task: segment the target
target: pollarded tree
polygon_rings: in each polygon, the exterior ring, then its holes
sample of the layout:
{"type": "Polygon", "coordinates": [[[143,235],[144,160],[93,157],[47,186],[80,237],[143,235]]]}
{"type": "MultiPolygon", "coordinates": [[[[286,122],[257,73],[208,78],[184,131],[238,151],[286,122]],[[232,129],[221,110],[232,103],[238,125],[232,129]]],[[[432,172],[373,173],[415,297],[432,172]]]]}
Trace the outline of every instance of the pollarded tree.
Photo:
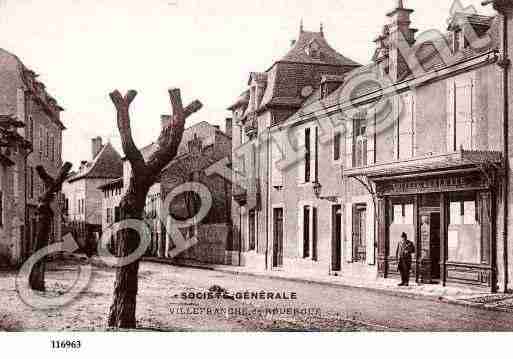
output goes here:
{"type": "MultiPolygon", "coordinates": [[[[170,89],[169,93],[172,110],[172,115],[168,125],[163,128],[157,142],[157,148],[146,161],[134,142],[131,130],[129,108],[138,93],[132,89],[123,97],[117,89],[111,93],[110,97],[117,111],[117,123],[124,153],[131,166],[131,174],[127,190],[120,202],[121,221],[130,219],[143,220],[146,198],[150,188],[154,184],[164,167],[175,158],[183,135],[186,119],[201,108],[202,104],[196,100],[184,109],[182,103],[180,89],[170,89]]],[[[138,281],[139,259],[117,269],[114,289],[113,302],[111,306],[108,321],[109,326],[115,328],[132,329],[136,327],[136,299],[138,291],[138,281]]],[[[126,257],[136,250],[140,241],[139,234],[133,230],[127,229],[120,232],[120,240],[116,241],[116,251],[118,256],[126,257]]]]}
{"type": "MultiPolygon", "coordinates": [[[[51,206],[57,194],[61,191],[63,183],[67,177],[72,167],[71,163],[67,162],[62,167],[58,175],[55,179],[47,173],[43,166],[36,167],[39,176],[45,184],[45,191],[39,199],[37,210],[37,216],[36,237],[34,253],[48,246],[51,224],[54,217],[54,213],[51,206]]],[[[41,291],[45,291],[45,258],[35,263],[32,268],[29,279],[30,287],[34,290],[41,291]]]]}

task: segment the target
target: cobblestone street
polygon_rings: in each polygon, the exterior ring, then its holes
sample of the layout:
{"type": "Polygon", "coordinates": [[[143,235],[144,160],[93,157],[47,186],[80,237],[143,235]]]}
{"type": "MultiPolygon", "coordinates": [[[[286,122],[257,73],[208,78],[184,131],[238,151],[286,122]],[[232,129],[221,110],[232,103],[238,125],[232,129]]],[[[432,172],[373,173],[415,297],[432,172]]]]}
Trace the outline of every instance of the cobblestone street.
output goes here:
{"type": "MultiPolygon", "coordinates": [[[[451,331],[456,330],[471,331],[500,331],[513,329],[513,314],[427,300],[393,296],[371,290],[294,282],[281,279],[262,278],[143,262],[140,271],[140,285],[137,312],[139,330],[178,331],[300,331],[404,331],[451,331]],[[211,289],[218,292],[227,291],[226,299],[182,299],[183,294],[204,296],[211,289]],[[255,293],[259,292],[274,293],[275,299],[237,299],[246,292],[255,293]],[[276,299],[276,296],[289,296],[294,292],[298,299],[276,299]]],[[[3,309],[0,315],[0,328],[9,331],[28,330],[55,331],[66,330],[105,331],[114,277],[114,269],[95,267],[92,280],[87,291],[68,306],[48,311],[39,311],[26,306],[19,298],[15,288],[15,273],[0,273],[0,304],[3,309]]],[[[50,291],[57,294],[65,291],[75,278],[76,268],[72,263],[51,264],[46,280],[50,291]]]]}

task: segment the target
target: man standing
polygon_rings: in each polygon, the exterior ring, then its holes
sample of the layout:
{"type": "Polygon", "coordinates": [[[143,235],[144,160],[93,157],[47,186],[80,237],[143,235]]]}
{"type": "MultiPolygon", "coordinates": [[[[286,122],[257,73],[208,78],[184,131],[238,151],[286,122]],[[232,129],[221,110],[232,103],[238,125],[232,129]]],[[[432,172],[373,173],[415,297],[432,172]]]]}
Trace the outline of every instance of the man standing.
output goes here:
{"type": "Polygon", "coordinates": [[[401,275],[401,282],[398,286],[408,286],[409,284],[410,273],[412,264],[412,254],[415,253],[415,247],[413,243],[407,239],[407,233],[402,233],[400,242],[397,249],[396,253],[396,257],[398,260],[398,270],[401,275]]]}

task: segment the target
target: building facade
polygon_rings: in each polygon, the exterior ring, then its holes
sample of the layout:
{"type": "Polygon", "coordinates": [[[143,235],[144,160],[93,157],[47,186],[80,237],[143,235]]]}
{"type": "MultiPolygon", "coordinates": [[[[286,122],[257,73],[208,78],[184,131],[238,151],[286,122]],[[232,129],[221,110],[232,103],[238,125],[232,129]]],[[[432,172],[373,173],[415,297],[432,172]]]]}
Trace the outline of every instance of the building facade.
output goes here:
{"type": "MultiPolygon", "coordinates": [[[[18,57],[0,48],[0,114],[14,117],[18,121],[24,125],[17,132],[26,141],[31,144],[31,150],[12,149],[8,156],[12,163],[4,163],[2,168],[0,206],[1,219],[0,260],[2,265],[18,266],[33,253],[36,232],[36,208],[39,195],[43,193],[44,185],[34,169],[41,164],[51,176],[56,176],[62,165],[62,132],[65,128],[60,118],[62,109],[57,102],[47,91],[44,84],[37,79],[38,75],[24,65],[18,57]]],[[[58,200],[53,203],[54,218],[50,238],[51,242],[61,240],[61,207],[62,201],[58,200]]]]}
{"type": "MultiPolygon", "coordinates": [[[[371,63],[345,73],[323,76],[317,91],[307,98],[300,109],[282,121],[275,116],[254,126],[243,113],[252,103],[252,92],[246,93],[231,107],[237,120],[233,136],[258,128],[258,137],[251,143],[258,151],[249,151],[246,146],[234,149],[234,168],[251,181],[251,177],[238,159],[246,159],[254,152],[264,166],[256,166],[256,185],[245,185],[233,197],[241,206],[242,253],[248,260],[240,263],[270,270],[276,269],[363,278],[394,277],[398,275],[395,253],[401,233],[405,232],[417,248],[412,272],[418,282],[463,285],[496,291],[508,289],[513,268],[509,215],[511,203],[509,151],[510,113],[508,84],[511,74],[508,66],[513,38],[506,36],[513,26],[511,2],[493,1],[497,16],[485,16],[474,13],[452,13],[449,27],[435,37],[418,32],[411,25],[412,10],[404,7],[402,0],[387,15],[388,20],[375,42],[376,50],[371,63]],[[257,200],[251,201],[252,192],[256,192],[257,200]]],[[[304,54],[313,53],[303,44],[304,54]]]]}
{"type": "Polygon", "coordinates": [[[122,174],[122,160],[120,155],[110,143],[103,145],[101,137],[91,139],[91,148],[92,160],[82,162],[77,172],[72,174],[63,185],[63,190],[65,205],[65,217],[67,224],[73,228],[78,241],[85,247],[89,246],[94,247],[97,239],[101,233],[102,227],[103,212],[102,203],[104,196],[100,187],[110,182],[115,179],[120,178],[122,174]]]}
{"type": "MultiPolygon", "coordinates": [[[[203,121],[185,129],[177,154],[174,160],[163,169],[158,180],[149,190],[145,209],[145,220],[150,227],[151,239],[146,255],[150,257],[167,258],[174,247],[172,231],[166,231],[166,224],[169,228],[179,226],[175,223],[163,223],[161,217],[161,206],[169,194],[173,192],[173,197],[169,203],[169,213],[180,223],[195,217],[198,207],[202,205],[201,200],[190,191],[185,191],[174,194],[182,185],[192,182],[204,184],[212,196],[212,206],[204,218],[186,227],[180,225],[180,229],[185,238],[195,235],[202,237],[197,246],[182,254],[177,258],[204,262],[224,264],[231,245],[229,225],[231,218],[231,183],[220,176],[207,174],[207,169],[216,162],[229,158],[231,154],[231,137],[216,126],[203,121]],[[199,226],[225,225],[224,229],[200,229],[199,226]]],[[[104,231],[120,220],[119,204],[128,187],[131,174],[131,167],[129,161],[123,159],[123,177],[111,181],[100,187],[103,193],[102,207],[104,231]]],[[[156,149],[157,144],[153,143],[140,149],[146,161],[156,149]]],[[[161,126],[167,126],[170,116],[164,114],[161,118],[161,126]]],[[[226,123],[231,132],[231,118],[226,123]]]]}

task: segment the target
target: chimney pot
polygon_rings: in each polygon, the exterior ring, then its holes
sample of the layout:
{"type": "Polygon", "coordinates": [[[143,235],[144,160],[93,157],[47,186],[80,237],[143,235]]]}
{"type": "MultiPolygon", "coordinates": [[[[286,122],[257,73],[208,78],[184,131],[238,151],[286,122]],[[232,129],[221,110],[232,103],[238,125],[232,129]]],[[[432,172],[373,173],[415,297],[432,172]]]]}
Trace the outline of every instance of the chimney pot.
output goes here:
{"type": "Polygon", "coordinates": [[[92,146],[92,159],[94,160],[101,150],[103,145],[102,144],[102,138],[98,136],[99,137],[94,138],[91,140],[92,146]]]}
{"type": "Polygon", "coordinates": [[[232,132],[233,120],[232,118],[226,118],[225,121],[225,133],[229,136],[231,137],[232,136],[232,132]]]}

